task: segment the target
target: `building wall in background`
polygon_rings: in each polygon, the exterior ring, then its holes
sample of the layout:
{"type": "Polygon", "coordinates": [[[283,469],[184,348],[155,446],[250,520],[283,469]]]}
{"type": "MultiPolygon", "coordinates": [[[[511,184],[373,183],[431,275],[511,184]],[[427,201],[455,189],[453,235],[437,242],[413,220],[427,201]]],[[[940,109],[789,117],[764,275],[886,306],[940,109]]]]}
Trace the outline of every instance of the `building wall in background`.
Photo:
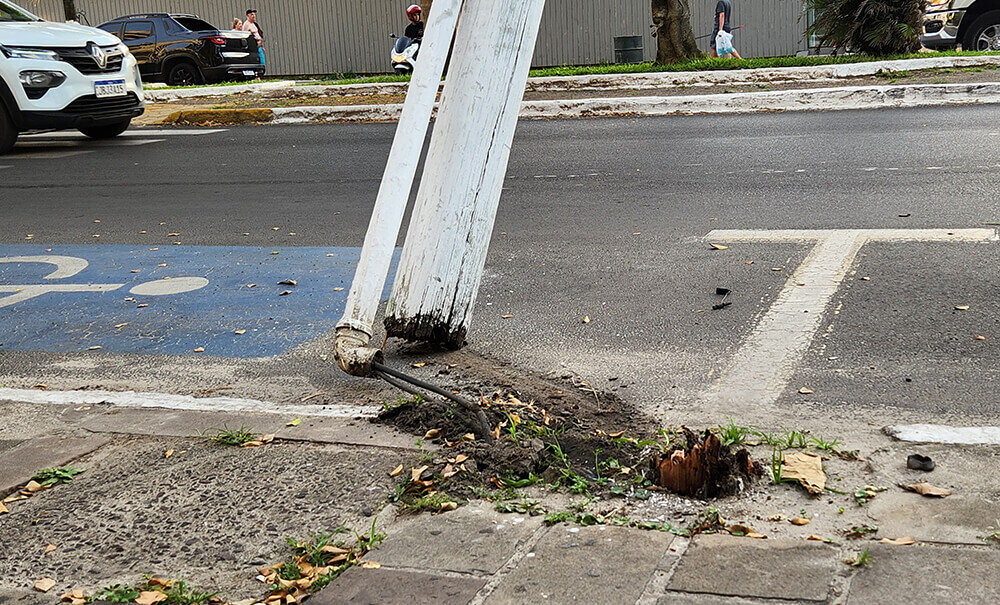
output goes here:
{"type": "MultiPolygon", "coordinates": [[[[414,0],[76,0],[77,6],[93,26],[123,14],[150,12],[193,13],[220,27],[228,27],[236,16],[242,19],[249,3],[258,10],[258,20],[264,31],[269,75],[313,75],[339,72],[376,73],[389,71],[390,32],[401,33],[406,24],[405,9],[414,0]]],[[[643,35],[645,59],[655,58],[656,40],[651,35],[650,0],[547,0],[533,63],[535,67],[608,63],[614,62],[613,37],[643,35]]],[[[734,0],[733,25],[747,25],[735,37],[735,45],[744,57],[791,55],[806,48],[801,0],[734,0]]],[[[692,20],[696,36],[703,36],[711,32],[715,0],[691,0],[692,20]]],[[[20,4],[47,19],[63,20],[62,0],[20,0],[20,4]]],[[[708,50],[708,36],[698,40],[701,48],[708,50]]]]}

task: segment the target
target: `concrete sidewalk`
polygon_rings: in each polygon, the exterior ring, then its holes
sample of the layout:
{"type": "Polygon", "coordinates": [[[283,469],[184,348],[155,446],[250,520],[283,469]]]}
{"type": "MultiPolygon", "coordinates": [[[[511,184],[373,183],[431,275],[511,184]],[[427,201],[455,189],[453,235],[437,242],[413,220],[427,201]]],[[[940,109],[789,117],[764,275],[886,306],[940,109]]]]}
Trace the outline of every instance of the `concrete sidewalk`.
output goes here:
{"type": "MultiPolygon", "coordinates": [[[[72,481],[7,504],[11,512],[0,515],[0,603],[51,603],[74,588],[90,594],[109,584],[138,582],[142,573],[184,580],[219,593],[224,602],[247,604],[263,601],[268,589],[256,579],[258,569],[287,557],[285,539],[344,525],[362,530],[374,521],[387,535],[383,544],[309,600],[316,603],[412,604],[593,603],[883,603],[916,602],[995,603],[1000,596],[1000,544],[989,536],[997,530],[996,488],[1000,475],[997,447],[913,444],[894,441],[879,433],[839,435],[845,443],[864,443],[861,462],[829,458],[826,471],[839,490],[816,498],[789,484],[775,485],[763,477],[741,495],[704,502],[655,491],[647,500],[591,500],[537,486],[522,491],[552,513],[575,505],[593,510],[599,520],[623,516],[685,528],[706,508],[716,508],[728,523],[743,524],[767,536],[764,540],[718,533],[691,536],[610,524],[543,523],[543,516],[497,512],[493,503],[475,499],[445,514],[405,515],[386,500],[396,482],[389,471],[399,464],[416,466],[444,454],[422,440],[360,418],[125,408],[99,404],[76,406],[0,402],[0,497],[17,491],[40,469],[67,464],[85,470],[72,481]],[[245,427],[276,435],[275,442],[255,449],[210,445],[198,434],[217,427],[245,427]],[[948,498],[925,498],[894,486],[925,478],[954,492],[948,498]],[[939,465],[931,475],[905,469],[907,453],[930,454],[939,465]],[[887,488],[865,504],[854,504],[854,489],[867,483],[887,488]],[[35,581],[48,577],[56,584],[47,594],[32,590],[35,581]],[[871,562],[857,567],[843,562],[867,549],[871,562]],[[913,538],[913,545],[882,544],[882,539],[913,538]],[[805,517],[807,526],[789,523],[792,517],[805,517]]],[[[757,460],[766,459],[767,447],[752,451],[757,460]]]]}

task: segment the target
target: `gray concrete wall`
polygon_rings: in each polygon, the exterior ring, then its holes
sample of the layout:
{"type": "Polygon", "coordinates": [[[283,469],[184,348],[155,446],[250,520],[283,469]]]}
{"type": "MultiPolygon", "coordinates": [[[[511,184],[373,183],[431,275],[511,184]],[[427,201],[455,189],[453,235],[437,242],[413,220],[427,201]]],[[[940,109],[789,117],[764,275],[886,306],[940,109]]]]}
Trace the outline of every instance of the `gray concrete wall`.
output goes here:
{"type": "MultiPolygon", "coordinates": [[[[389,32],[401,33],[406,24],[404,10],[413,0],[252,0],[265,34],[270,75],[323,74],[338,72],[374,73],[388,71],[389,32]]],[[[614,62],[613,40],[614,36],[643,35],[645,59],[650,60],[655,56],[656,40],[650,35],[651,13],[650,0],[547,0],[533,63],[536,67],[614,62]]],[[[805,48],[804,23],[801,0],[734,0],[733,25],[747,25],[735,37],[736,48],[746,57],[791,55],[805,48]]],[[[76,0],[78,9],[84,12],[93,26],[122,14],[146,12],[192,12],[220,27],[228,27],[234,17],[243,17],[248,0],[76,0]]],[[[694,33],[699,36],[710,33],[716,0],[691,0],[694,33]]],[[[62,20],[62,0],[19,0],[27,8],[48,19],[62,20]]],[[[708,50],[709,38],[698,40],[701,48],[708,50]]]]}

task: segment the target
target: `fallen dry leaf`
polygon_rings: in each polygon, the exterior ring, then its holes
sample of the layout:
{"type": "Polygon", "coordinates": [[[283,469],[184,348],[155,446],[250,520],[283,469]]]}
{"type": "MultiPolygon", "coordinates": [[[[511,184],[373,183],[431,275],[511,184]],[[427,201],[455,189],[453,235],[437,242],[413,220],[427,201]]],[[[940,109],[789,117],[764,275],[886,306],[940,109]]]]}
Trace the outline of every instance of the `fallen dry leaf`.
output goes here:
{"type": "Polygon", "coordinates": [[[139,605],[153,605],[162,601],[164,601],[168,598],[165,593],[158,591],[144,591],[133,601],[139,605]]]}
{"type": "Polygon", "coordinates": [[[0,502],[0,514],[10,513],[9,512],[9,510],[4,503],[0,502]]]}
{"type": "Polygon", "coordinates": [[[398,476],[403,472],[404,468],[405,467],[401,464],[396,467],[396,468],[392,470],[389,474],[390,477],[394,477],[398,476]]]}
{"type": "Polygon", "coordinates": [[[179,232],[170,232],[169,234],[168,232],[168,237],[177,237],[181,235],[179,232]]]}
{"type": "Polygon", "coordinates": [[[43,486],[37,482],[32,480],[25,485],[24,489],[32,494],[42,490],[43,486]]]}
{"type": "Polygon", "coordinates": [[[278,282],[276,282],[280,285],[297,286],[297,281],[293,279],[285,279],[278,282]]]}
{"type": "Polygon", "coordinates": [[[58,547],[54,544],[48,544],[44,550],[44,553],[49,553],[57,549],[58,547]]]}
{"type": "Polygon", "coordinates": [[[974,339],[978,341],[985,341],[986,339],[986,337],[982,335],[977,335],[979,334],[975,335],[974,339]]]}
{"type": "Polygon", "coordinates": [[[34,590],[41,592],[47,592],[55,586],[56,582],[53,578],[44,577],[35,581],[34,586],[34,590]]]}
{"type": "Polygon", "coordinates": [[[772,267],[771,270],[777,272],[783,271],[783,267],[772,267]]]}
{"type": "Polygon", "coordinates": [[[360,567],[367,569],[377,569],[381,567],[380,563],[373,561],[363,561],[360,567]]]}
{"type": "Polygon", "coordinates": [[[806,538],[809,541],[832,542],[830,540],[814,534],[810,535],[806,538]]]}
{"type": "Polygon", "coordinates": [[[264,444],[272,442],[275,439],[276,435],[274,434],[263,434],[260,439],[264,444]]]}
{"type": "Polygon", "coordinates": [[[246,333],[248,331],[245,329],[238,329],[234,331],[234,334],[238,335],[242,335],[246,333]]]}
{"type": "Polygon", "coordinates": [[[411,469],[411,480],[415,482],[420,480],[420,478],[424,471],[427,470],[428,466],[426,465],[411,469]]]}
{"type": "Polygon", "coordinates": [[[473,433],[467,433],[462,436],[462,441],[472,442],[475,441],[475,434],[473,433]]]}
{"type": "Polygon", "coordinates": [[[340,292],[344,290],[346,288],[340,287],[334,287],[333,290],[335,292],[340,292]]]}
{"type": "Polygon", "coordinates": [[[198,347],[194,349],[194,352],[199,353],[206,351],[204,347],[198,347]]]}
{"type": "Polygon", "coordinates": [[[782,478],[797,480],[810,494],[815,495],[823,493],[826,485],[826,477],[823,470],[821,457],[802,452],[792,452],[783,455],[782,478]]]}
{"type": "Polygon", "coordinates": [[[412,364],[411,363],[411,367],[416,368],[421,368],[427,365],[427,362],[417,362],[412,364]]]}
{"type": "Polygon", "coordinates": [[[884,544],[905,546],[915,544],[915,539],[908,537],[895,538],[897,539],[881,538],[880,543],[884,544]]]}
{"type": "Polygon", "coordinates": [[[736,524],[725,528],[730,534],[735,536],[752,538],[757,539],[767,539],[766,535],[757,532],[748,526],[739,524],[736,524]]]}
{"type": "Polygon", "coordinates": [[[123,322],[118,324],[117,323],[114,327],[115,329],[119,329],[128,325],[130,324],[127,322],[123,322]]]}
{"type": "Polygon", "coordinates": [[[802,526],[806,525],[810,523],[810,519],[805,518],[801,517],[796,517],[798,518],[793,518],[789,520],[790,523],[797,526],[802,526]]]}
{"type": "Polygon", "coordinates": [[[511,314],[506,314],[501,316],[502,318],[507,319],[513,318],[513,315],[511,314]]]}
{"type": "Polygon", "coordinates": [[[958,305],[954,306],[955,310],[965,311],[970,309],[970,305],[958,305]]]}
{"type": "Polygon", "coordinates": [[[434,439],[438,437],[441,433],[440,429],[431,429],[426,432],[423,438],[426,439],[434,439]]]}
{"type": "Polygon", "coordinates": [[[728,249],[728,246],[713,243],[709,245],[711,246],[711,248],[715,250],[724,250],[728,249]]]}
{"type": "Polygon", "coordinates": [[[88,347],[88,350],[99,350],[103,348],[99,345],[96,345],[88,347]]]}
{"type": "Polygon", "coordinates": [[[141,304],[137,305],[137,308],[146,308],[150,305],[146,304],[141,304]]]}
{"type": "Polygon", "coordinates": [[[287,423],[286,424],[287,427],[294,427],[299,425],[301,421],[300,417],[295,419],[287,423]]]}
{"type": "Polygon", "coordinates": [[[801,394],[812,394],[815,392],[807,387],[802,387],[797,391],[801,394]]]}
{"type": "Polygon", "coordinates": [[[938,487],[926,482],[921,482],[911,485],[899,484],[902,488],[919,494],[928,497],[938,497],[943,498],[951,495],[953,493],[948,489],[938,487]]]}
{"type": "Polygon", "coordinates": [[[286,296],[292,293],[290,290],[286,290],[279,293],[279,296],[286,296]]]}
{"type": "Polygon", "coordinates": [[[436,512],[441,513],[456,510],[458,506],[457,502],[449,501],[441,504],[439,510],[436,512]]]}
{"type": "Polygon", "coordinates": [[[174,451],[173,449],[169,449],[164,452],[164,458],[168,458],[173,455],[174,451]]]}
{"type": "Polygon", "coordinates": [[[591,320],[590,320],[589,316],[584,316],[582,319],[582,323],[586,324],[590,323],[591,320]]]}

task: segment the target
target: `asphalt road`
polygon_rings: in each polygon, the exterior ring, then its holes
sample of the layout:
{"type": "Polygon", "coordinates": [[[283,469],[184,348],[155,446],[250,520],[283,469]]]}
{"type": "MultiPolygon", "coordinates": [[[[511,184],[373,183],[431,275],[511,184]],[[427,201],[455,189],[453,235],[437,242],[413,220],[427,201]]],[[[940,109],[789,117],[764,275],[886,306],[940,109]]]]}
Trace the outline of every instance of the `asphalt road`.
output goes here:
{"type": "MultiPolygon", "coordinates": [[[[778,426],[825,418],[877,423],[889,418],[987,423],[1000,421],[1000,245],[993,243],[870,243],[861,248],[778,400],[760,406],[750,394],[744,402],[712,403],[703,394],[725,373],[813,245],[806,242],[736,244],[713,251],[702,238],[716,229],[938,229],[987,228],[1000,221],[1000,134],[995,107],[973,107],[727,116],[520,122],[470,342],[471,349],[539,372],[571,370],[663,414],[665,421],[691,421],[730,414],[747,421],[778,426]],[[713,311],[716,286],[732,288],[731,307],[713,311]]],[[[0,159],[0,244],[125,244],[135,246],[361,246],[395,126],[375,124],[237,128],[209,134],[164,136],[160,142],[130,145],[35,141],[0,159]]],[[[286,357],[265,363],[145,357],[139,369],[125,356],[94,363],[93,356],[5,350],[0,359],[0,383],[28,386],[41,379],[68,389],[87,385],[193,391],[194,385],[176,382],[188,372],[203,381],[246,381],[272,399],[290,399],[317,386],[359,395],[366,387],[308,362],[330,345],[322,338],[286,357]],[[205,369],[215,363],[228,369],[217,376],[205,369]]]]}

